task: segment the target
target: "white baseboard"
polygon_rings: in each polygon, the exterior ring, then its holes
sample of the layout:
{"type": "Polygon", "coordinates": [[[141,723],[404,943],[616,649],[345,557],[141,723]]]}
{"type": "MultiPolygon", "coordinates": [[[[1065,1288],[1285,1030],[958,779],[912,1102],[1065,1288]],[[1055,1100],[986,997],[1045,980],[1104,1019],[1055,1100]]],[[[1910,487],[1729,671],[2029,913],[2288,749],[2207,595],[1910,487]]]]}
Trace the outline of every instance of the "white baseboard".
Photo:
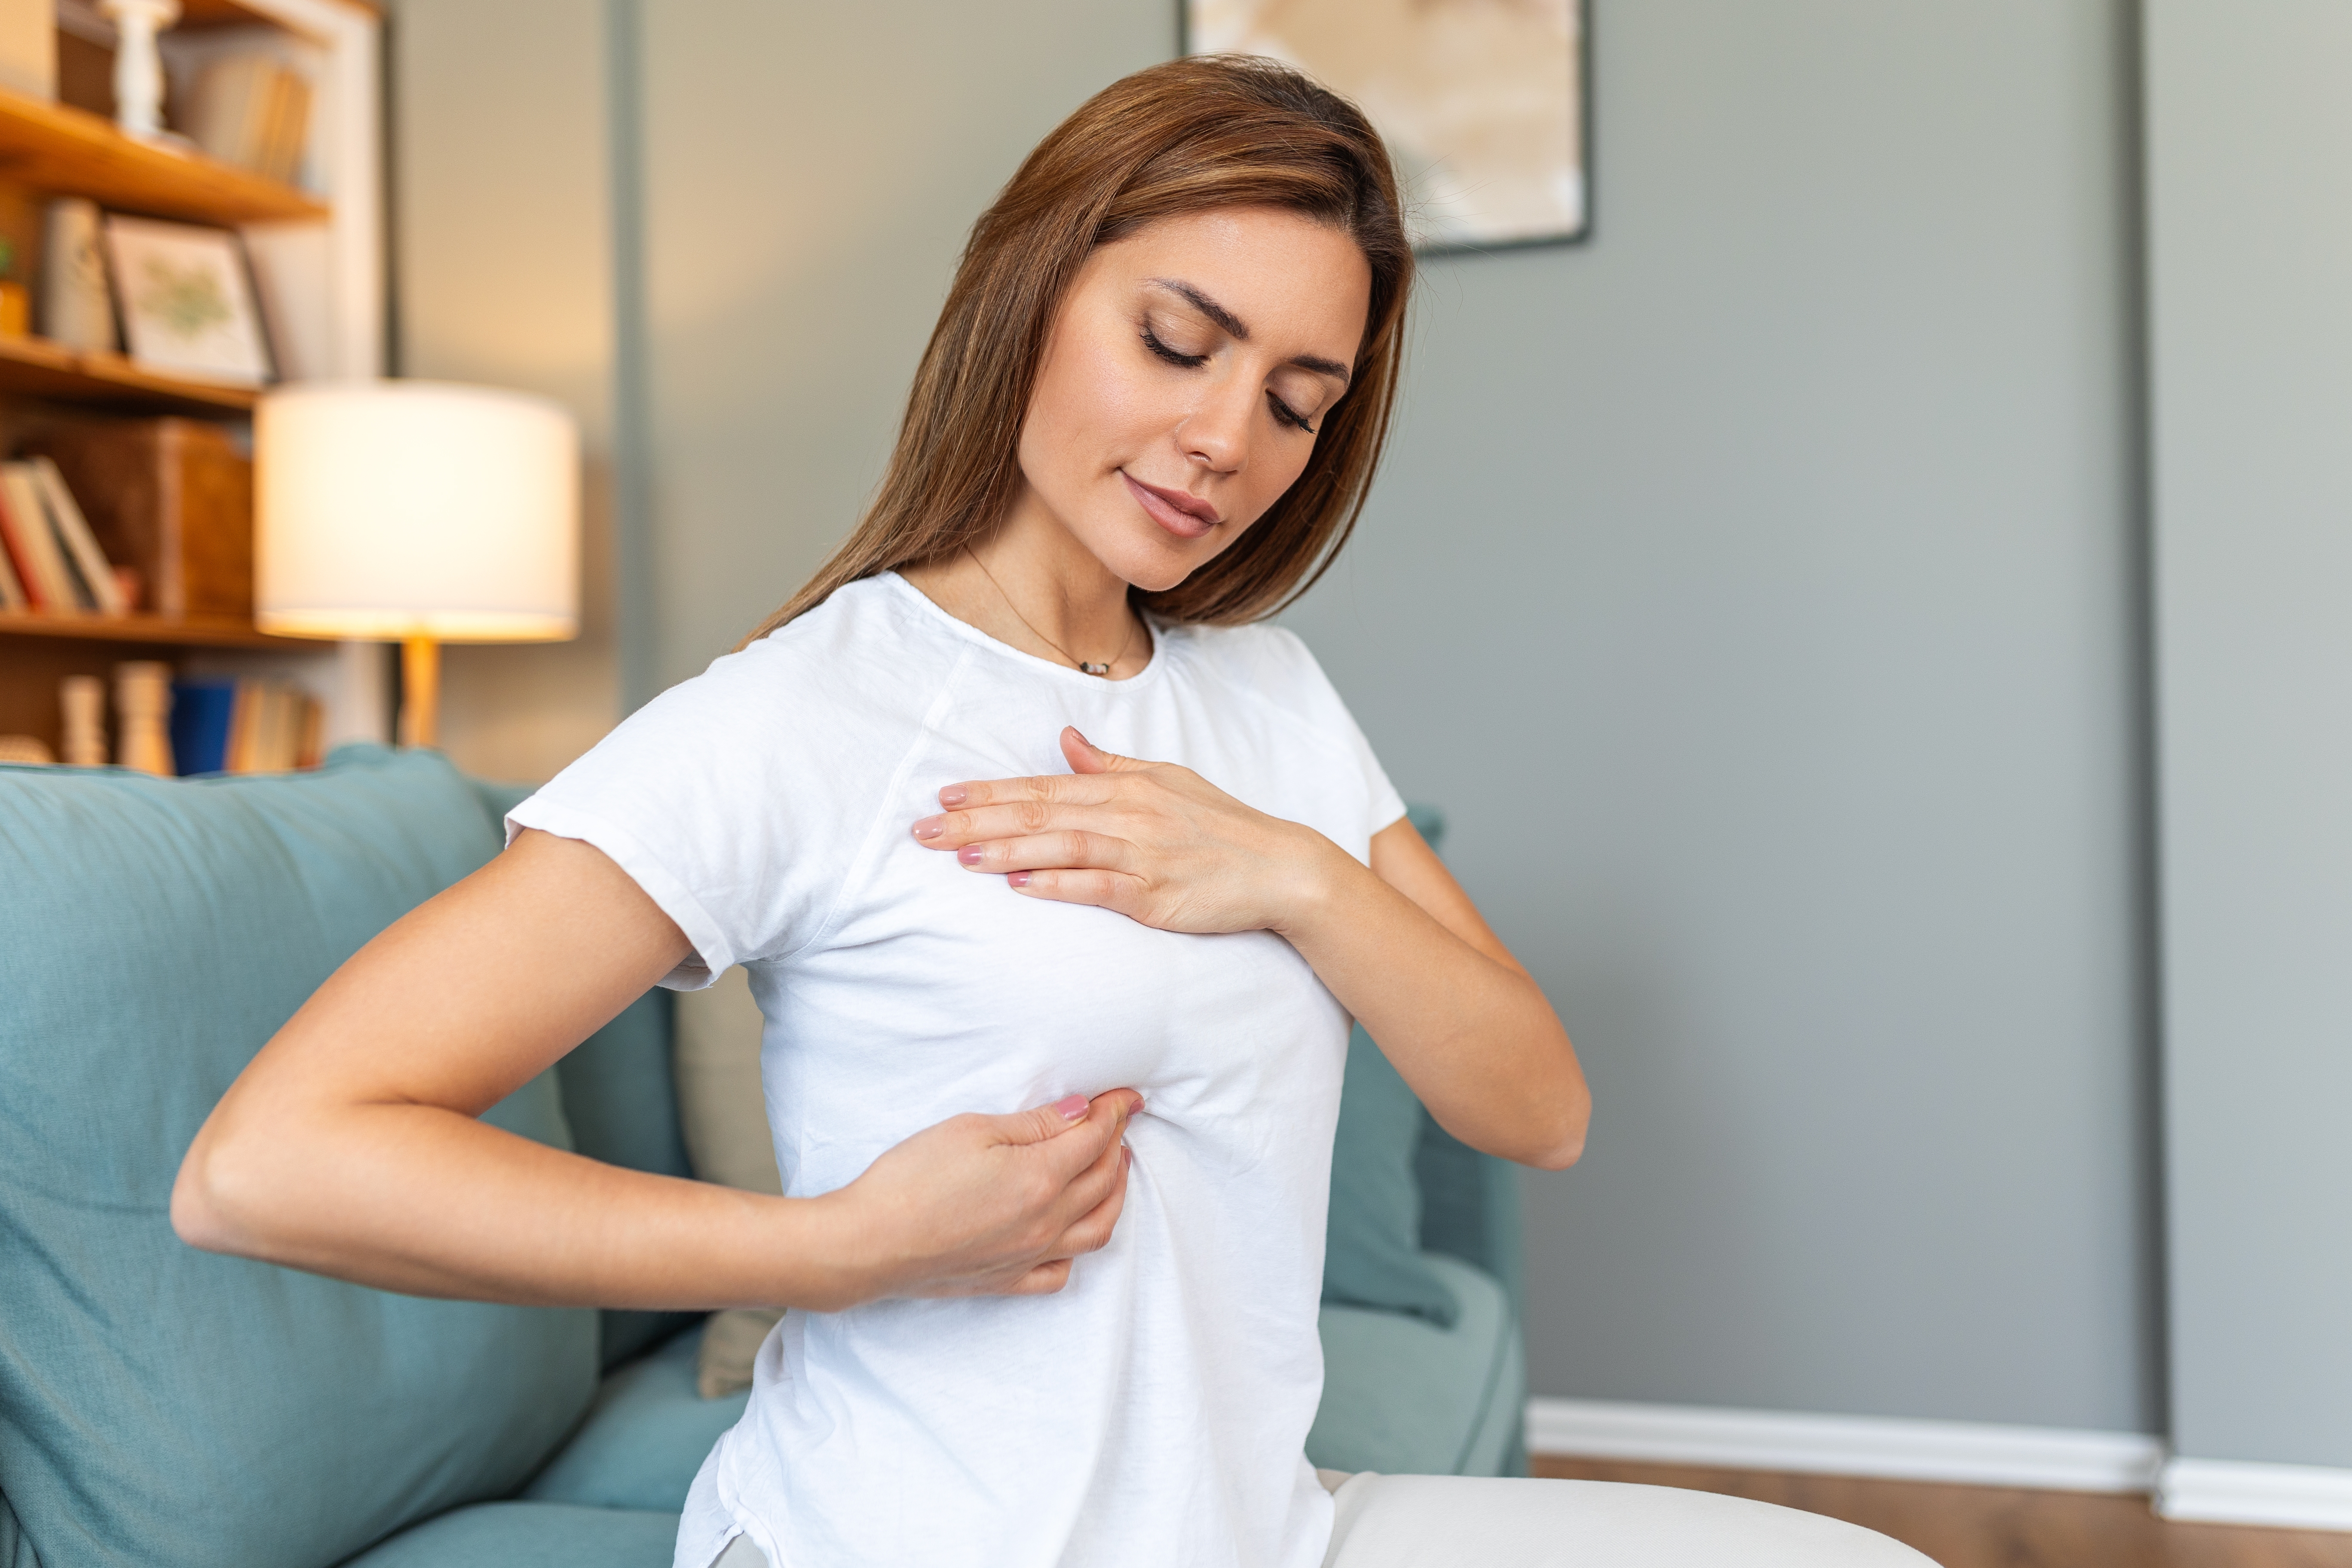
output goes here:
{"type": "Polygon", "coordinates": [[[2156,1512],[2168,1519],[2344,1531],[2352,1531],[2352,1469],[2176,1458],[2163,1467],[2156,1497],[2156,1512]]]}
{"type": "Polygon", "coordinates": [[[2083,1491],[2146,1492],[2154,1488],[2164,1456],[2159,1438],[2135,1434],[1537,1397],[1528,1401],[1525,1442],[1532,1454],[2083,1491]]]}

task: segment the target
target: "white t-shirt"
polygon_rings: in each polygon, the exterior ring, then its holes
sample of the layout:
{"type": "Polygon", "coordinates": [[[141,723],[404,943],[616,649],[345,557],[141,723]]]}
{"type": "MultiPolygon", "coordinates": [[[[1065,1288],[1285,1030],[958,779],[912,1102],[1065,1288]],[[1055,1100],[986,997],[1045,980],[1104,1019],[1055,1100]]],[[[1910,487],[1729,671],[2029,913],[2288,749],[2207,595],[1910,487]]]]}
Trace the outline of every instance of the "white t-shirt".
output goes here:
{"type": "Polygon", "coordinates": [[[1114,1238],[1052,1297],[882,1300],[835,1313],[789,1311],[761,1350],[748,1411],[703,1465],[681,1523],[678,1568],[704,1568],[740,1530],[779,1568],[860,1566],[1314,1568],[1325,1553],[1333,1509],[1302,1452],[1322,1387],[1318,1319],[1328,1175],[1349,1018],[1296,950],[1275,934],[1174,935],[1106,910],[1028,898],[910,837],[947,783],[1066,772],[1056,736],[1069,723],[1110,752],[1184,764],[1253,807],[1314,826],[1358,858],[1404,808],[1341,701],[1299,638],[1283,628],[1160,626],[1149,667],[1117,683],[1027,656],[952,618],[894,573],[846,585],[814,612],[662,695],[509,816],[510,823],[596,844],[682,927],[696,954],[664,984],[690,990],[740,963],[764,1013],[763,1093],[787,1194],[810,1196],[843,1187],[898,1142],[955,1113],[1012,1111],[1126,1086],[1142,1091],[1128,1195],[1114,1238]]]}

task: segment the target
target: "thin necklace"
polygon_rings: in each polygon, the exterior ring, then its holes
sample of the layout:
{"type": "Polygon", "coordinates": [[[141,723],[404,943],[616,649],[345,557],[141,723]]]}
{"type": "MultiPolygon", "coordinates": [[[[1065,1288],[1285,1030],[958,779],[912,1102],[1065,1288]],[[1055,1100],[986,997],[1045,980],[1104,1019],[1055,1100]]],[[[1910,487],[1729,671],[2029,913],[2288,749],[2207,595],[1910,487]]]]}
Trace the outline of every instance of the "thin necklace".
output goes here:
{"type": "Polygon", "coordinates": [[[1006,606],[1029,631],[1085,673],[1099,678],[1107,678],[1117,662],[1124,658],[1133,640],[1134,626],[1130,623],[1127,637],[1110,662],[1092,663],[1076,658],[1028,620],[967,543],[963,548],[967,556],[990,582],[1006,606]]]}

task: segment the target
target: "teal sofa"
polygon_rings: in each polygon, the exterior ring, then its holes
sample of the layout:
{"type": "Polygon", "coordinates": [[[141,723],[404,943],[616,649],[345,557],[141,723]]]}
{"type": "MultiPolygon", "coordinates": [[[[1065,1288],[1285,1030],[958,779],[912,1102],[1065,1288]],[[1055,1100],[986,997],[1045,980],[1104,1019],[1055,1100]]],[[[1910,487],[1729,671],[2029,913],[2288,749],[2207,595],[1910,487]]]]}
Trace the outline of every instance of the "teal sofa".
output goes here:
{"type": "MultiPolygon", "coordinates": [[[[320,1568],[344,1562],[377,1568],[659,1568],[669,1562],[677,1510],[702,1457],[741,1410],[742,1396],[704,1401],[694,1391],[694,1317],[523,1308],[408,1298],[184,1247],[169,1228],[167,1201],[180,1159],[205,1116],[253,1053],[331,970],[382,927],[494,855],[501,813],[521,792],[469,782],[435,753],[352,746],[308,775],[166,781],[110,770],[0,767],[0,1568],[320,1568]]],[[[1517,1222],[1509,1172],[1437,1132],[1366,1039],[1352,1046],[1334,1184],[1332,1258],[1323,1317],[1328,1385],[1309,1456],[1332,1468],[1493,1474],[1516,1470],[1524,1376],[1517,1324],[1517,1222]]],[[[670,1075],[667,995],[652,993],[488,1117],[520,1133],[635,1168],[688,1174],[670,1075]]]]}

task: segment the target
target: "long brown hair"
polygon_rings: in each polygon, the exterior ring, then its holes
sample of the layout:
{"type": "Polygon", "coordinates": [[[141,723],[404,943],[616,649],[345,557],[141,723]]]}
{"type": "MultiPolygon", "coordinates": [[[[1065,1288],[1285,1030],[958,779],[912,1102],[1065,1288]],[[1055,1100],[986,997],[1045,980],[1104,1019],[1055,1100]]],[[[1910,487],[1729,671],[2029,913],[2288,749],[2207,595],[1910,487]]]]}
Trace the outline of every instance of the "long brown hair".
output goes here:
{"type": "Polygon", "coordinates": [[[748,644],[817,605],[843,584],[898,567],[937,560],[985,537],[1003,518],[1018,490],[1017,443],[1055,314],[1088,254],[1160,218],[1219,207],[1252,205],[1288,209],[1341,229],[1359,244],[1372,272],[1368,320],[1349,389],[1325,416],[1307,469],[1238,541],[1174,588],[1132,596],[1142,606],[1173,620],[1234,624],[1273,615],[1312,586],[1354,527],[1388,433],[1399,375],[1404,309],[1413,267],[1390,157],[1377,134],[1356,107],[1292,68],[1268,59],[1229,56],[1184,58],[1139,71],[1097,94],[1045,138],[975,225],[912,386],[890,465],[864,519],[810,582],[745,639],[748,644]]]}

